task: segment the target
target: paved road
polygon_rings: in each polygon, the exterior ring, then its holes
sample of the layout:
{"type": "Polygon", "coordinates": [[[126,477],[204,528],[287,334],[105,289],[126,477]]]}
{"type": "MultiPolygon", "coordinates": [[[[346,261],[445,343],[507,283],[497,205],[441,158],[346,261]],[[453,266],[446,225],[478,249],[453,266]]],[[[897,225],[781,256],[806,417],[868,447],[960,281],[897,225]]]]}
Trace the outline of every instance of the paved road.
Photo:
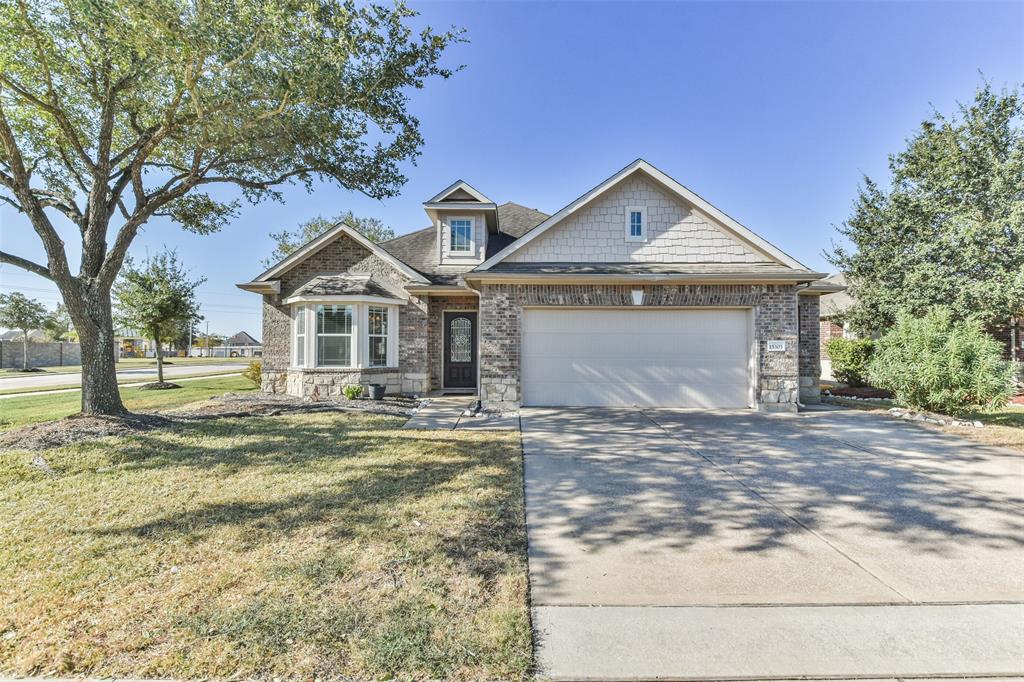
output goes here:
{"type": "Polygon", "coordinates": [[[750,412],[529,409],[522,416],[531,592],[541,674],[562,679],[687,678],[1024,674],[1024,455],[956,439],[880,416],[843,409],[773,417],[750,412]]]}
{"type": "MultiPolygon", "coordinates": [[[[0,377],[0,391],[16,389],[62,387],[81,384],[81,373],[30,373],[25,375],[11,375],[0,377]]],[[[246,367],[242,363],[221,363],[219,364],[184,365],[166,365],[164,369],[165,379],[204,373],[242,371],[246,367]]],[[[117,374],[119,382],[126,381],[137,381],[144,382],[156,379],[156,367],[120,369],[117,374]]]]}

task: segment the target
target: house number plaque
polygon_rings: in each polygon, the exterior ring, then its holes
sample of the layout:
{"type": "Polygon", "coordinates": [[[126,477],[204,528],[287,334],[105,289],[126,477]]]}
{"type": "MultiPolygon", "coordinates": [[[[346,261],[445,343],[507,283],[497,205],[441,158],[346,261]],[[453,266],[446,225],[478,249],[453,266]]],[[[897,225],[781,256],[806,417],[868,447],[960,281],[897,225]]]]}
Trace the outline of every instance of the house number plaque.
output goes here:
{"type": "Polygon", "coordinates": [[[767,344],[767,348],[768,352],[786,352],[786,340],[768,340],[767,344]]]}

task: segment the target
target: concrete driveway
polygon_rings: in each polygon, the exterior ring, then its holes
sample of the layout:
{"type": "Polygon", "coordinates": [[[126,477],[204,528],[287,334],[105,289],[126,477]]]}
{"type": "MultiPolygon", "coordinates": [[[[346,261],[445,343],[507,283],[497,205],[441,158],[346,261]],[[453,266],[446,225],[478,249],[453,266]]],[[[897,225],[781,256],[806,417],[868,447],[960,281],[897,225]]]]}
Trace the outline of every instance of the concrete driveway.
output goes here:
{"type": "Polygon", "coordinates": [[[798,676],[1023,674],[1024,665],[1024,454],[978,445],[863,412],[830,409],[793,415],[673,410],[528,409],[522,415],[531,588],[541,674],[565,678],[798,676]]]}

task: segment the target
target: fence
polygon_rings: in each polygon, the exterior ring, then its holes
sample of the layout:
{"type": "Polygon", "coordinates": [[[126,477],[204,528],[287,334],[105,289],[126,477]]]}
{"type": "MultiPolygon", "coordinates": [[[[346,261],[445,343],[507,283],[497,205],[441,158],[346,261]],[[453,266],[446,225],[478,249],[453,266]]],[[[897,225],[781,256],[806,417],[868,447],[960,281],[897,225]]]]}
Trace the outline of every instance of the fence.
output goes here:
{"type": "MultiPolygon", "coordinates": [[[[28,342],[28,367],[39,367],[73,365],[81,365],[81,347],[79,343],[63,342],[28,342]]],[[[23,341],[0,341],[0,368],[21,368],[23,360],[23,341]]]]}

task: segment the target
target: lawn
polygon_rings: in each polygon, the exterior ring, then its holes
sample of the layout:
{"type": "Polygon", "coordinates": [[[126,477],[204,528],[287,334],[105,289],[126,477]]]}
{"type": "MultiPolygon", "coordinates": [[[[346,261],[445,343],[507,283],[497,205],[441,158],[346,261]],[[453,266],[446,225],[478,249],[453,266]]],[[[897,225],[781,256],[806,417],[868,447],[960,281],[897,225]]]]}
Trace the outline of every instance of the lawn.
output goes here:
{"type": "MultiPolygon", "coordinates": [[[[976,412],[964,415],[963,419],[982,422],[985,426],[981,428],[929,424],[925,422],[912,422],[921,426],[958,435],[985,444],[1024,450],[1024,405],[1009,405],[1002,409],[992,412],[976,412]]],[[[864,410],[879,411],[887,410],[894,405],[890,400],[850,400],[839,397],[832,397],[832,402],[847,407],[864,410]]]]}
{"type": "Polygon", "coordinates": [[[376,679],[519,679],[530,674],[531,660],[520,450],[512,433],[402,431],[400,418],[356,414],[318,413],[201,421],[124,438],[78,444],[44,453],[56,475],[47,475],[31,466],[31,453],[0,452],[0,658],[0,673],[192,678],[376,679]]]}
{"type": "MultiPolygon", "coordinates": [[[[120,389],[123,401],[129,410],[140,411],[166,409],[183,405],[232,391],[237,392],[254,390],[253,383],[241,377],[234,376],[220,378],[195,380],[181,383],[181,388],[155,391],[142,391],[137,388],[124,387],[120,389]]],[[[80,411],[81,396],[79,392],[8,398],[0,399],[0,431],[24,425],[62,418],[80,411]]]]}

